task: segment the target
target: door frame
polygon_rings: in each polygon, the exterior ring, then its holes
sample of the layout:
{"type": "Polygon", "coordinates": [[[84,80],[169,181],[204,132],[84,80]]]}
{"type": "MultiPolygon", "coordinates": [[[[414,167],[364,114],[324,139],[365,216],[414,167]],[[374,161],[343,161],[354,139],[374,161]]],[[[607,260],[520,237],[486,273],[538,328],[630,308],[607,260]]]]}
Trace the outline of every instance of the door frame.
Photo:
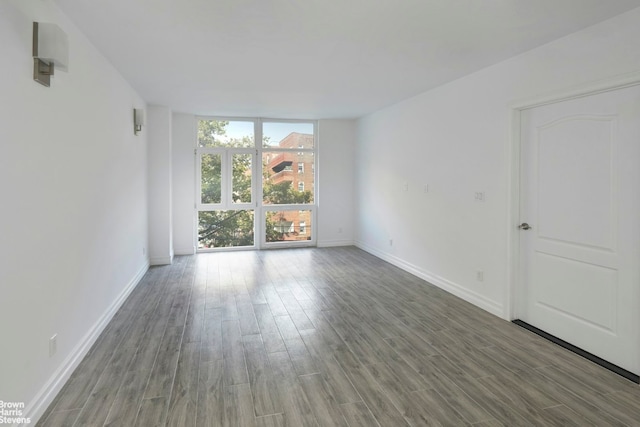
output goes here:
{"type": "Polygon", "coordinates": [[[194,245],[196,249],[196,253],[200,252],[204,253],[225,250],[229,251],[236,250],[253,250],[259,247],[256,237],[256,196],[257,153],[256,148],[236,147],[197,147],[194,149],[195,159],[195,171],[194,238],[194,245]],[[234,210],[252,210],[254,213],[254,238],[253,245],[249,246],[245,246],[202,249],[198,247],[198,230],[199,212],[214,211],[217,210],[231,211],[234,210]],[[201,165],[202,156],[206,154],[219,155],[221,160],[221,198],[220,203],[203,204],[200,199],[201,195],[202,175],[201,165]],[[233,154],[247,154],[252,156],[251,167],[251,181],[252,201],[248,203],[233,203],[231,197],[233,190],[233,177],[231,171],[233,167],[233,154]]]}
{"type": "MultiPolygon", "coordinates": [[[[524,285],[521,275],[520,260],[520,233],[517,228],[520,223],[520,217],[521,198],[520,194],[522,165],[521,152],[522,143],[521,130],[521,112],[527,109],[589,96],[601,93],[640,85],[640,71],[607,79],[601,80],[573,87],[566,90],[514,101],[509,106],[511,128],[510,141],[508,148],[509,155],[508,198],[507,253],[508,282],[507,291],[504,296],[503,307],[503,318],[510,321],[519,318],[522,312],[524,285]]],[[[638,335],[640,339],[640,329],[638,335]]]]}
{"type": "MultiPolygon", "coordinates": [[[[305,149],[304,151],[311,152],[314,156],[313,179],[313,196],[314,200],[312,204],[295,204],[273,205],[263,203],[263,183],[261,177],[261,171],[257,185],[258,202],[256,210],[260,214],[259,222],[260,234],[257,241],[258,249],[263,250],[288,248],[317,247],[317,231],[319,228],[317,224],[317,213],[320,205],[319,196],[319,181],[318,177],[319,165],[319,120],[258,118],[260,137],[262,139],[263,124],[268,123],[311,123],[313,126],[313,135],[314,137],[312,150],[305,149]],[[309,228],[311,235],[311,240],[266,242],[266,213],[269,211],[279,211],[281,210],[307,210],[311,211],[311,225],[309,228]]],[[[275,147],[262,147],[258,147],[258,163],[262,172],[262,158],[264,152],[289,152],[297,150],[286,149],[275,147]]]]}

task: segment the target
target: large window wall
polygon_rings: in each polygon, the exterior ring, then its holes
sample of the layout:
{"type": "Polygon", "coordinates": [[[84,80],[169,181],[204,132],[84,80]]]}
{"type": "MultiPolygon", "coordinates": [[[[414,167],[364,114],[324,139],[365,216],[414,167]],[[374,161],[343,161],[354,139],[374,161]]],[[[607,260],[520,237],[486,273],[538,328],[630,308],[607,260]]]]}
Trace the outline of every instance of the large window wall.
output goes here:
{"type": "Polygon", "coordinates": [[[317,213],[316,196],[316,164],[317,153],[316,123],[311,121],[285,121],[250,119],[202,118],[197,119],[196,178],[196,203],[198,250],[203,251],[224,248],[259,248],[285,246],[316,245],[315,220],[317,213]]]}

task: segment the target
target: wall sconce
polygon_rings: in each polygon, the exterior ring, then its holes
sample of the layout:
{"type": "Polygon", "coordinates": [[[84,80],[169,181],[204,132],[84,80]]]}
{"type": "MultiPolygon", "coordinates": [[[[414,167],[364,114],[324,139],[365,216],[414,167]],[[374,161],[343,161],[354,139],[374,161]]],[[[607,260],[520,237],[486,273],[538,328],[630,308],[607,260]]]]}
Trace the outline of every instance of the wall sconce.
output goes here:
{"type": "Polygon", "coordinates": [[[142,127],[144,123],[144,110],[140,109],[134,109],[133,111],[134,125],[134,134],[137,135],[142,129],[142,127]]]}
{"type": "Polygon", "coordinates": [[[50,87],[50,79],[54,74],[54,68],[64,71],[68,71],[68,36],[57,25],[49,23],[43,23],[33,22],[33,47],[34,69],[34,80],[39,83],[47,87],[50,87]]]}
{"type": "Polygon", "coordinates": [[[44,22],[33,22],[33,79],[42,85],[48,87],[51,85],[51,77],[54,73],[54,67],[62,71],[67,71],[69,64],[69,40],[66,33],[60,29],[57,25],[44,22]]]}

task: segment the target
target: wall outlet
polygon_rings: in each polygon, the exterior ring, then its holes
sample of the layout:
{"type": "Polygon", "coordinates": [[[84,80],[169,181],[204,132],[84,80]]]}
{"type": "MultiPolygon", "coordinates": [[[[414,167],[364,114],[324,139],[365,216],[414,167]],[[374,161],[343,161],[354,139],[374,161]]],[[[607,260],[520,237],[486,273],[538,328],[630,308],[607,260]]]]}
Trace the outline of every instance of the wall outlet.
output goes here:
{"type": "Polygon", "coordinates": [[[142,250],[143,257],[144,256],[146,255],[146,247],[143,247],[142,250]]]}
{"type": "Polygon", "coordinates": [[[477,281],[478,281],[482,282],[484,279],[484,272],[480,270],[476,272],[476,277],[477,281]]]}
{"type": "Polygon", "coordinates": [[[477,191],[479,192],[475,192],[475,197],[474,197],[476,202],[484,202],[486,197],[485,196],[485,192],[483,191],[477,191]]]}
{"type": "Polygon", "coordinates": [[[392,246],[393,246],[393,239],[390,239],[389,241],[389,245],[392,246]]]}
{"type": "Polygon", "coordinates": [[[408,182],[404,182],[403,185],[403,189],[406,193],[409,189],[409,185],[408,182]]]}
{"type": "Polygon", "coordinates": [[[423,189],[424,193],[428,193],[429,191],[429,184],[424,184],[424,188],[423,189]]]}
{"type": "Polygon", "coordinates": [[[56,354],[57,350],[57,334],[55,334],[49,338],[49,357],[53,357],[56,354]]]}
{"type": "Polygon", "coordinates": [[[338,233],[341,234],[343,231],[342,227],[339,227],[338,229],[338,233]]]}

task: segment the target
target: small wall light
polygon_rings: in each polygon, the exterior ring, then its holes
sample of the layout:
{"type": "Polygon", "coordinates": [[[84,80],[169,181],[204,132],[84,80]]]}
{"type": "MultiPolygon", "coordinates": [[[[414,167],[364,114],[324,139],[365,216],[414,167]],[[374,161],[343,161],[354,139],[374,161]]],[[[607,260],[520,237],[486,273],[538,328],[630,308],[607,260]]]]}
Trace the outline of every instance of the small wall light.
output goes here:
{"type": "Polygon", "coordinates": [[[134,125],[134,134],[137,135],[142,129],[142,127],[144,123],[144,110],[140,109],[134,109],[133,111],[134,125]]]}
{"type": "Polygon", "coordinates": [[[50,85],[50,79],[54,74],[54,68],[63,71],[68,71],[68,37],[56,24],[33,22],[33,47],[34,69],[34,80],[48,88],[50,85]]]}

